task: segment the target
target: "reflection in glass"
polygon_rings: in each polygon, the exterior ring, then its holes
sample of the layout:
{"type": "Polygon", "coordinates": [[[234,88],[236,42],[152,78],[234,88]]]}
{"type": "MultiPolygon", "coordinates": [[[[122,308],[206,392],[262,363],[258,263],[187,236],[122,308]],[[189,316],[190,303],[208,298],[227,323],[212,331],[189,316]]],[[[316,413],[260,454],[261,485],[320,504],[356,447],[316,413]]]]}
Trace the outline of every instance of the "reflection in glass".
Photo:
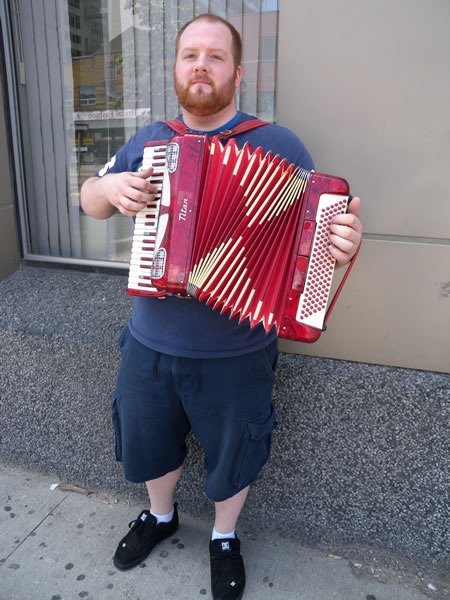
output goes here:
{"type": "Polygon", "coordinates": [[[180,112],[172,86],[172,71],[175,36],[180,26],[197,14],[210,11],[229,19],[243,35],[244,49],[243,59],[244,77],[238,99],[240,109],[268,120],[274,120],[278,10],[278,0],[200,0],[195,3],[187,3],[180,0],[68,0],[50,3],[45,0],[17,0],[18,10],[17,18],[22,31],[26,84],[22,91],[21,101],[25,107],[24,128],[29,127],[30,144],[25,147],[28,230],[26,241],[29,257],[61,257],[105,263],[128,263],[133,223],[120,215],[106,221],[97,221],[85,216],[79,207],[79,190],[84,180],[103,166],[127,139],[147,122],[174,118],[180,112]]]}

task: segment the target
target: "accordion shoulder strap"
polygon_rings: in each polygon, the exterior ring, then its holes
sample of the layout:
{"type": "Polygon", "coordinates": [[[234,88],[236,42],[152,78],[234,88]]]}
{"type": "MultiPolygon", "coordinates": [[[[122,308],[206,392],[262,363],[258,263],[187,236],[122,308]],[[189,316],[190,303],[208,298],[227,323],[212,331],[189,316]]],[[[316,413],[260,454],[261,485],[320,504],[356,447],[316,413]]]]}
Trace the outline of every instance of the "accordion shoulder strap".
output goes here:
{"type": "Polygon", "coordinates": [[[179,134],[183,134],[189,131],[185,124],[179,119],[175,119],[170,121],[165,121],[165,123],[168,127],[174,131],[179,134]]]}
{"type": "MultiPolygon", "coordinates": [[[[269,122],[263,121],[256,118],[248,120],[237,125],[235,128],[231,129],[225,130],[216,135],[218,137],[224,139],[243,133],[252,129],[270,124],[269,122]]],[[[177,133],[180,134],[184,134],[190,131],[186,125],[179,119],[175,119],[170,121],[166,121],[165,124],[177,133]]]]}
{"type": "Polygon", "coordinates": [[[340,282],[338,287],[336,290],[332,300],[329,305],[324,320],[324,326],[327,320],[331,313],[341,292],[344,285],[353,266],[361,247],[361,243],[360,243],[354,255],[346,267],[346,271],[340,282]]]}

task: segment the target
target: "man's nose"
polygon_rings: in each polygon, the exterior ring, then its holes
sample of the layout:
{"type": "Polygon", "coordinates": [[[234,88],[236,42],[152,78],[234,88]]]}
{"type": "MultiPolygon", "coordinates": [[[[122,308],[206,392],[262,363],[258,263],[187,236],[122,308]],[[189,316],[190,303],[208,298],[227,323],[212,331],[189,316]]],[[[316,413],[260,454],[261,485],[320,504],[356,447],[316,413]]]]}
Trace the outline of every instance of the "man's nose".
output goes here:
{"type": "Polygon", "coordinates": [[[195,64],[195,69],[197,72],[206,71],[208,68],[206,57],[205,57],[201,55],[197,58],[197,60],[195,64]]]}

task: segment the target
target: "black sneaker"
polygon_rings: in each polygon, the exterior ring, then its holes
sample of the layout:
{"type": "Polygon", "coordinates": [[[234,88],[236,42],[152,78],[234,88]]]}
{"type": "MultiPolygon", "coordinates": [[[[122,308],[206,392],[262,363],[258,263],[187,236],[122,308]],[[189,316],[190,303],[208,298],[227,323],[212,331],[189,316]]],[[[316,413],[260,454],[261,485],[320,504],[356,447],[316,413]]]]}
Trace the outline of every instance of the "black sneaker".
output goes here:
{"type": "Polygon", "coordinates": [[[238,538],[228,538],[224,539],[210,540],[211,585],[213,598],[215,600],[240,600],[243,594],[245,585],[245,572],[243,560],[240,551],[240,542],[238,538]]]}
{"type": "Polygon", "coordinates": [[[156,519],[148,510],[142,511],[136,520],[132,521],[129,525],[130,530],[126,536],[121,540],[114,555],[113,560],[114,564],[118,569],[123,570],[129,569],[141,563],[150,553],[157,544],[174,534],[177,531],[179,524],[177,508],[176,502],[174,505],[174,514],[172,520],[168,523],[161,523],[157,524],[156,519]]]}

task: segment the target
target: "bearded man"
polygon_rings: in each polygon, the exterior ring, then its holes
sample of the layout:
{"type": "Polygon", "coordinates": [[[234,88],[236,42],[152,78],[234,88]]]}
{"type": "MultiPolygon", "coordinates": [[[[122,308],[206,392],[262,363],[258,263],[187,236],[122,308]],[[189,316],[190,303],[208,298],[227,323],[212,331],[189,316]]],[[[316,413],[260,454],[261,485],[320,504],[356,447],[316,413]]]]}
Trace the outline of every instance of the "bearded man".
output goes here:
{"type": "MultiPolygon", "coordinates": [[[[118,569],[129,569],[141,563],[158,543],[175,533],[178,527],[178,513],[174,495],[186,454],[186,437],[192,429],[205,452],[206,479],[205,493],[215,506],[215,520],[209,545],[212,595],[215,600],[236,600],[242,598],[246,575],[235,526],[251,486],[269,457],[271,434],[277,422],[271,398],[278,352],[276,331],[272,330],[267,334],[261,325],[250,329],[249,324],[223,316],[196,300],[186,301],[171,295],[163,300],[136,295],[131,317],[120,338],[122,358],[112,403],[112,414],[116,440],[116,456],[123,464],[125,476],[129,481],[146,484],[150,505],[131,523],[129,531],[118,545],[113,560],[118,569]]],[[[261,146],[308,170],[314,169],[313,161],[300,139],[288,129],[270,124],[245,131],[244,125],[255,118],[237,110],[235,93],[242,79],[242,47],[240,35],[230,23],[212,14],[203,14],[188,23],[178,32],[174,70],[174,86],[182,109],[178,119],[191,131],[211,135],[231,130],[239,148],[247,142],[254,148],[261,146]]],[[[144,144],[149,140],[167,140],[174,134],[168,122],[156,122],[138,131],[98,173],[83,184],[80,201],[86,214],[103,220],[118,212],[133,218],[147,203],[150,195],[159,191],[148,181],[153,169],[141,170],[144,144]]],[[[362,229],[358,214],[360,199],[354,197],[346,214],[334,217],[330,237],[330,252],[339,264],[346,264],[355,254],[361,239],[362,229]]]]}

